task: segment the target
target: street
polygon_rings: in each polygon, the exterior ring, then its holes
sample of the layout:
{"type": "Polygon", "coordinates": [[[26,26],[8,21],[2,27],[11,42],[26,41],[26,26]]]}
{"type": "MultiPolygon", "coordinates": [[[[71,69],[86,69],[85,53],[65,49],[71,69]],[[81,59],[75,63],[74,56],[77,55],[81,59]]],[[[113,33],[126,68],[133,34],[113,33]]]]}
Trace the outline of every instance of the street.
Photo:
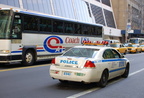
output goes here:
{"type": "Polygon", "coordinates": [[[109,81],[107,86],[105,88],[101,88],[97,87],[96,83],[86,84],[71,82],[64,84],[61,83],[57,80],[53,80],[49,75],[49,69],[50,61],[41,62],[37,62],[35,65],[31,66],[26,66],[18,67],[22,65],[19,64],[5,65],[0,65],[0,98],[143,98],[144,94],[143,92],[144,90],[144,84],[143,86],[144,80],[144,76],[143,78],[144,72],[144,54],[143,52],[141,53],[135,53],[123,55],[126,57],[130,60],[130,70],[129,77],[125,79],[120,77],[114,79],[109,81]]]}

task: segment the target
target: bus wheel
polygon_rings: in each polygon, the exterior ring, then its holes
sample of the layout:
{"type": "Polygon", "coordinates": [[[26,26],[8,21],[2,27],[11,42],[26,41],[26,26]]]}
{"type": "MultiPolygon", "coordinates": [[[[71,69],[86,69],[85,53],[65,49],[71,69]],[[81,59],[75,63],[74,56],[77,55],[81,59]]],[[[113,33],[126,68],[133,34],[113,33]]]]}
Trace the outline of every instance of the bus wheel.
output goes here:
{"type": "Polygon", "coordinates": [[[33,54],[32,50],[27,50],[24,56],[24,58],[22,62],[23,65],[33,65],[34,63],[34,52],[33,54]]]}

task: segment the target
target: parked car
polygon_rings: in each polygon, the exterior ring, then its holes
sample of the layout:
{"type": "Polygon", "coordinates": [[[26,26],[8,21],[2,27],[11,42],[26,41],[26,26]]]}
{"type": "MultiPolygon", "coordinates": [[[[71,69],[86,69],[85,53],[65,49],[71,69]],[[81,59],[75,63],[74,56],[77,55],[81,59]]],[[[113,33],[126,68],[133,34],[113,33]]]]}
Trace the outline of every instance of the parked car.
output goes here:
{"type": "Polygon", "coordinates": [[[141,53],[142,52],[142,48],[137,44],[129,44],[127,47],[128,52],[131,53],[137,53],[137,52],[141,53]]]}
{"type": "Polygon", "coordinates": [[[108,45],[111,47],[112,47],[121,53],[126,54],[127,52],[127,48],[125,47],[124,46],[122,43],[113,43],[108,45]]]}

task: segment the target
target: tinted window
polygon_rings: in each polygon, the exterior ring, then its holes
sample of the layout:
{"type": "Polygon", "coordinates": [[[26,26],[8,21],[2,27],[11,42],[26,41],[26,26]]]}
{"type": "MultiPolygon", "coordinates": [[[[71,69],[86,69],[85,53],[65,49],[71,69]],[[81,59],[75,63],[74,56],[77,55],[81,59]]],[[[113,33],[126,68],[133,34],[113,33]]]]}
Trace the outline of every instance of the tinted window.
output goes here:
{"type": "Polygon", "coordinates": [[[52,21],[49,19],[42,19],[44,18],[40,19],[40,25],[39,23],[40,29],[40,31],[48,32],[52,32],[52,21]]]}
{"type": "Polygon", "coordinates": [[[74,31],[74,27],[73,23],[65,22],[64,26],[65,24],[64,28],[65,26],[65,33],[73,33],[74,31]]]}
{"type": "Polygon", "coordinates": [[[64,26],[62,21],[56,21],[56,19],[53,23],[53,31],[59,33],[63,33],[64,29],[64,26]]]}
{"type": "Polygon", "coordinates": [[[33,16],[34,17],[30,16],[24,16],[24,30],[37,31],[38,31],[38,18],[33,16]]]}
{"type": "Polygon", "coordinates": [[[74,25],[75,30],[75,34],[81,34],[82,26],[83,25],[77,24],[74,25]]]}

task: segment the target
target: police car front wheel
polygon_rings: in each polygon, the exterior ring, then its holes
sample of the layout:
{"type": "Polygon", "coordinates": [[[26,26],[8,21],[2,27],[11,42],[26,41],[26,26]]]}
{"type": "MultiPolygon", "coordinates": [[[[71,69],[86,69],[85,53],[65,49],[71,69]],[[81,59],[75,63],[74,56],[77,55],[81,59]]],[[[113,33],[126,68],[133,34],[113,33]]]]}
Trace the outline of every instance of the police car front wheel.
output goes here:
{"type": "Polygon", "coordinates": [[[123,78],[127,78],[129,73],[129,64],[127,64],[124,74],[122,76],[123,78]]]}

